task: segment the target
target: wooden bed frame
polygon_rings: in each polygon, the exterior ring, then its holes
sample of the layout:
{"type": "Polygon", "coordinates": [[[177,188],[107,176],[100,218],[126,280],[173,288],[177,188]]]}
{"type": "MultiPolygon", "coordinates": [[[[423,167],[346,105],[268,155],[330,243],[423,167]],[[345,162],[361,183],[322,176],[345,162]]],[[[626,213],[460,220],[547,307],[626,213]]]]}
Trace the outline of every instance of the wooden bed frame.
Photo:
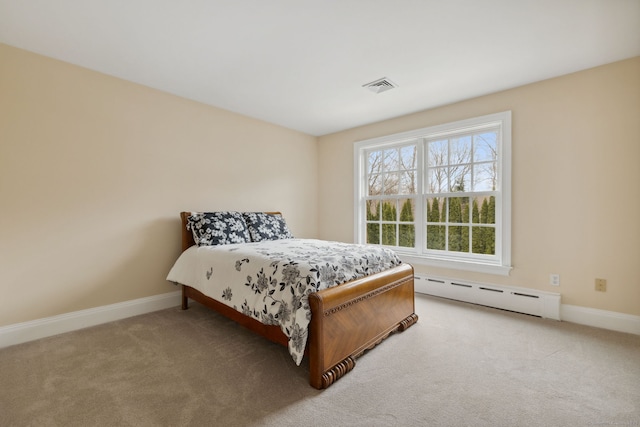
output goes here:
{"type": "MultiPolygon", "coordinates": [[[[418,317],[415,313],[413,267],[406,263],[388,270],[314,293],[308,297],[312,314],[306,350],[310,365],[310,385],[318,389],[323,389],[328,387],[355,367],[355,360],[367,350],[371,349],[394,332],[403,331],[417,322],[418,317]]],[[[289,340],[277,325],[265,325],[217,301],[186,285],[182,285],[182,309],[186,311],[190,298],[218,312],[245,327],[274,342],[287,346],[289,340]]],[[[187,219],[192,212],[181,212],[182,226],[182,247],[183,251],[195,244],[192,233],[186,229],[187,219]]]]}

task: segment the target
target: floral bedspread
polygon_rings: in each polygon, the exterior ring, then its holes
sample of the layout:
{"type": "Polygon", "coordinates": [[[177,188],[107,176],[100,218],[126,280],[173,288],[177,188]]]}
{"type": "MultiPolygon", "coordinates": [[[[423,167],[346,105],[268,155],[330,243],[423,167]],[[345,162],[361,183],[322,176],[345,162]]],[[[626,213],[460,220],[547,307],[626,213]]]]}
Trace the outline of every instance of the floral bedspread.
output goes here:
{"type": "Polygon", "coordinates": [[[190,286],[246,315],[258,320],[264,324],[278,325],[289,339],[289,351],[297,366],[301,363],[304,354],[311,315],[308,300],[308,294],[388,269],[402,263],[393,251],[379,246],[368,246],[309,239],[283,239],[279,240],[212,246],[193,246],[183,253],[170,271],[167,280],[190,286]]]}

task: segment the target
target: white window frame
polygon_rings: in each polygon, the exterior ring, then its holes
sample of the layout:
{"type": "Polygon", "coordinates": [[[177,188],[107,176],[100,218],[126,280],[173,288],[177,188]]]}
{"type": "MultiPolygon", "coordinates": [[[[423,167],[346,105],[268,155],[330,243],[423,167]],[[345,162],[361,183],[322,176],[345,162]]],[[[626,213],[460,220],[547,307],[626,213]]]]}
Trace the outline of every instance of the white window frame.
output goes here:
{"type": "Polygon", "coordinates": [[[366,160],[365,151],[373,149],[382,149],[415,140],[425,141],[435,137],[464,132],[469,132],[486,127],[500,126],[500,140],[498,146],[498,177],[499,187],[496,199],[496,255],[489,257],[475,257],[471,254],[465,253],[444,252],[440,254],[424,249],[424,233],[425,217],[423,185],[425,181],[424,172],[424,142],[418,142],[418,193],[415,216],[416,248],[392,247],[398,254],[402,260],[413,264],[479,272],[507,276],[512,268],[511,263],[511,110],[483,116],[356,142],[354,146],[354,241],[361,244],[366,243],[365,199],[366,191],[366,160]]]}

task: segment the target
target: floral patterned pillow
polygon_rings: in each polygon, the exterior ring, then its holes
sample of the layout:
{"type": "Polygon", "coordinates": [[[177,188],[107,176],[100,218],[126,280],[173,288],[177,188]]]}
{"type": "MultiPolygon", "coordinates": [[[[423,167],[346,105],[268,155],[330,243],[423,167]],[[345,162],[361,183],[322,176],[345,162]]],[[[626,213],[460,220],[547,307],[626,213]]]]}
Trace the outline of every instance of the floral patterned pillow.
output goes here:
{"type": "Polygon", "coordinates": [[[248,229],[242,214],[238,212],[205,212],[201,213],[193,213],[188,217],[187,224],[187,229],[192,231],[195,243],[199,246],[203,246],[220,245],[238,243],[246,243],[251,241],[248,229]]]}
{"type": "Polygon", "coordinates": [[[269,214],[261,212],[252,212],[248,213],[244,213],[243,215],[248,227],[251,241],[256,242],[267,240],[289,239],[294,237],[289,230],[283,217],[278,214],[269,214]]]}

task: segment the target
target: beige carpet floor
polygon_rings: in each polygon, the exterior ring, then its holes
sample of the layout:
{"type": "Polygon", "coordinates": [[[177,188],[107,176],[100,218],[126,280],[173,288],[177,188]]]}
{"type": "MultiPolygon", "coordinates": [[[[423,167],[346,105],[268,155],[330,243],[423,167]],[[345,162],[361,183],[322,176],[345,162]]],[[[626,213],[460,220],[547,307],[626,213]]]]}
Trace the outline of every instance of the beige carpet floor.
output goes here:
{"type": "Polygon", "coordinates": [[[284,347],[272,344],[195,303],[189,311],[170,309],[11,347],[0,350],[0,426],[590,426],[640,426],[640,336],[614,332],[418,295],[415,306],[421,321],[403,333],[395,334],[359,359],[354,370],[323,392],[309,387],[307,366],[296,367],[284,347]]]}

